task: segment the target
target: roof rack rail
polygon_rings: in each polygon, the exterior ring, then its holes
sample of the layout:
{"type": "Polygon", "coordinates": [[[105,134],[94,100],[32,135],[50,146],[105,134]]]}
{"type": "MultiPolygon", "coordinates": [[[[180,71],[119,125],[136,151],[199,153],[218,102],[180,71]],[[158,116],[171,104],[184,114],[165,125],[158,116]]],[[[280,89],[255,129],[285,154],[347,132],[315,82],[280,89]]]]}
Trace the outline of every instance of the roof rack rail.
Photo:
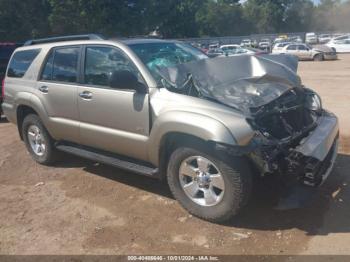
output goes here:
{"type": "Polygon", "coordinates": [[[83,35],[73,35],[65,36],[53,37],[38,39],[29,40],[24,43],[24,46],[47,43],[58,42],[68,41],[81,40],[104,40],[107,39],[102,36],[103,35],[95,34],[85,34],[83,35]]]}

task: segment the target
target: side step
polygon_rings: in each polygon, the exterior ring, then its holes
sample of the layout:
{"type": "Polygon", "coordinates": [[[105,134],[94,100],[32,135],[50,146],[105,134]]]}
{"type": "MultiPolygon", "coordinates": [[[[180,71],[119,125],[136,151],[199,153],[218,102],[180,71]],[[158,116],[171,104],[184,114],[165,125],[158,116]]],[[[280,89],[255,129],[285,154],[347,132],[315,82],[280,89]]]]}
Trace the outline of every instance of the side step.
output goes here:
{"type": "Polygon", "coordinates": [[[109,165],[128,171],[135,173],[152,177],[158,178],[158,168],[153,167],[148,164],[122,156],[103,151],[98,150],[78,145],[70,144],[59,144],[55,146],[58,150],[78,156],[84,158],[95,161],[101,163],[109,165]]]}

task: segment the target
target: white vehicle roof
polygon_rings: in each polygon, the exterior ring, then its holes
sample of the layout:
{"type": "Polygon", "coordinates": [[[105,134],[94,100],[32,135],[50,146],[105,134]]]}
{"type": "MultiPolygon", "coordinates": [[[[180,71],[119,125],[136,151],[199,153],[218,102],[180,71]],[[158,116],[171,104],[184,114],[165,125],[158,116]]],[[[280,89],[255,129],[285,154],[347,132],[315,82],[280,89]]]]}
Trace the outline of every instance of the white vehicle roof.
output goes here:
{"type": "Polygon", "coordinates": [[[345,35],[338,36],[332,39],[336,40],[339,40],[346,39],[350,38],[350,34],[343,34],[345,35]]]}
{"type": "Polygon", "coordinates": [[[231,47],[238,47],[236,48],[240,47],[240,45],[234,44],[229,44],[227,45],[221,45],[220,48],[231,47]]]}

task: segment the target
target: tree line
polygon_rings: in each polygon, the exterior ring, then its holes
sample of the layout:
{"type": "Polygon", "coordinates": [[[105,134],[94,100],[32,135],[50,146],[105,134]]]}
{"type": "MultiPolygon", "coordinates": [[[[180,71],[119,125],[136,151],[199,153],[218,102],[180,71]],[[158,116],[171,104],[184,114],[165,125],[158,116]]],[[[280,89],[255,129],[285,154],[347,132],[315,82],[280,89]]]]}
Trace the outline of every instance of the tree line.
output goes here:
{"type": "Polygon", "coordinates": [[[23,41],[27,39],[59,35],[87,33],[100,33],[107,36],[122,37],[145,35],[155,31],[167,38],[177,38],[211,36],[225,36],[246,35],[258,33],[272,33],[318,31],[350,31],[348,27],[350,23],[350,0],[322,0],[317,6],[310,0],[162,0],[0,0],[0,31],[1,41],[23,41]]]}

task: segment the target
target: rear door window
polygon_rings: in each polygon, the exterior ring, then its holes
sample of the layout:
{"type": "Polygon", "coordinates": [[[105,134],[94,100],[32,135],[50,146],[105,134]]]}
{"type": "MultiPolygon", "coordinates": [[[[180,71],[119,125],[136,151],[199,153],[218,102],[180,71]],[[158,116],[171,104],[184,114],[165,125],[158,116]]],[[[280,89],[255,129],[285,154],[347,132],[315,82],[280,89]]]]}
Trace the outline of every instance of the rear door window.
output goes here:
{"type": "Polygon", "coordinates": [[[308,50],[306,47],[307,46],[301,45],[300,46],[299,44],[298,49],[303,51],[308,50]]]}
{"type": "MultiPolygon", "coordinates": [[[[77,82],[78,74],[78,62],[80,50],[80,47],[69,47],[67,48],[60,48],[55,50],[53,61],[52,79],[53,81],[66,82],[72,83],[77,82]]],[[[47,61],[48,63],[51,61],[47,61]]]]}
{"type": "Polygon", "coordinates": [[[10,62],[8,69],[7,76],[9,77],[22,78],[34,60],[40,52],[41,49],[33,49],[29,50],[19,51],[14,54],[10,62]]]}
{"type": "Polygon", "coordinates": [[[297,45],[296,47],[296,45],[291,45],[287,47],[287,50],[296,50],[297,45]]]}

